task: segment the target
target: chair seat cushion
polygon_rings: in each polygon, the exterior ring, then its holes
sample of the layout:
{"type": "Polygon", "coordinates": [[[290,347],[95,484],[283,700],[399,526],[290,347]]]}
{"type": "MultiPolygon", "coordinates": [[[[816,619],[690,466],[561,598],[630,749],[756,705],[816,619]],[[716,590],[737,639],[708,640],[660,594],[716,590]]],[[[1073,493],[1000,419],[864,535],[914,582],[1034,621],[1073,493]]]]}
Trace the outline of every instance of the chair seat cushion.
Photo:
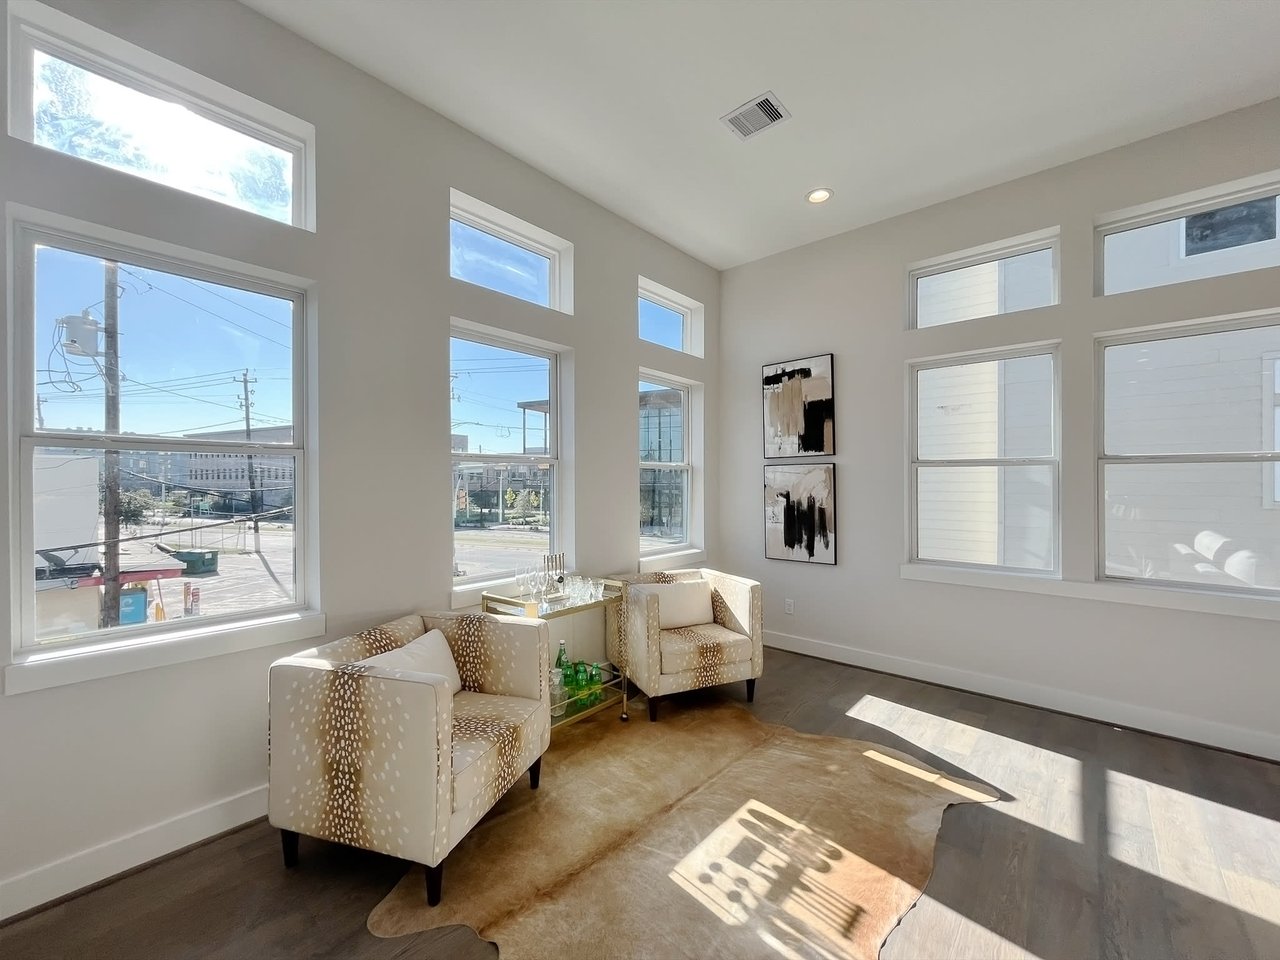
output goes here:
{"type": "Polygon", "coordinates": [[[673,674],[696,670],[706,671],[720,665],[750,660],[752,656],[752,641],[749,637],[713,623],[706,623],[680,629],[660,631],[660,661],[662,674],[673,674]]]}
{"type": "Polygon", "coordinates": [[[524,771],[516,768],[527,738],[534,737],[533,717],[541,702],[521,697],[491,695],[464,691],[453,696],[452,747],[452,808],[456,810],[478,794],[485,792],[501,796],[524,771]]]}

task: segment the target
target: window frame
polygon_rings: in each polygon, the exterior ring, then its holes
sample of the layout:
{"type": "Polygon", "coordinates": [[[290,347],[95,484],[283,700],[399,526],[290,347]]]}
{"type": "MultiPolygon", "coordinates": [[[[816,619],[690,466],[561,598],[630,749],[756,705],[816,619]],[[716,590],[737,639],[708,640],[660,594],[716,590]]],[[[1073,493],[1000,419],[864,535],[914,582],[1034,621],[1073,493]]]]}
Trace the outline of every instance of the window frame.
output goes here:
{"type": "MultiPolygon", "coordinates": [[[[452,451],[452,438],[448,440],[451,474],[460,462],[475,463],[546,465],[550,473],[551,504],[552,510],[548,533],[548,553],[564,552],[561,548],[564,526],[561,509],[565,501],[562,495],[561,442],[562,416],[560,397],[562,392],[560,378],[563,367],[560,351],[548,346],[541,346],[497,333],[479,330],[475,325],[455,323],[450,326],[449,337],[520,353],[548,360],[548,451],[546,455],[463,453],[452,451]]],[[[454,595],[473,592],[486,585],[510,581],[515,577],[516,568],[498,572],[451,578],[451,589],[454,595]]],[[[450,524],[452,565],[456,568],[456,554],[454,516],[456,500],[451,500],[450,524]]],[[[454,432],[450,416],[450,436],[454,432]]]]}
{"type": "Polygon", "coordinates": [[[1051,303],[1029,309],[1036,310],[1061,305],[1061,228],[1055,226],[1040,230],[916,262],[909,267],[907,277],[907,329],[911,331],[927,330],[1001,316],[1023,311],[990,314],[947,323],[918,326],[918,283],[920,279],[1044,250],[1052,251],[1053,298],[1051,303]]]}
{"type": "MultiPolygon", "coordinates": [[[[685,551],[693,548],[694,490],[694,469],[692,455],[692,427],[693,384],[641,369],[637,377],[637,397],[640,393],[638,386],[639,382],[651,383],[661,387],[678,390],[681,394],[682,436],[682,460],[677,463],[638,460],[637,475],[637,506],[641,506],[640,487],[640,475],[646,469],[681,470],[684,480],[683,510],[685,539],[676,543],[669,543],[647,550],[639,548],[639,558],[644,559],[685,551]]],[[[637,442],[639,438],[639,418],[637,418],[637,442]]],[[[640,546],[640,535],[637,529],[637,546],[640,546]]]]}
{"type": "MultiPolygon", "coordinates": [[[[5,693],[72,681],[55,679],[13,680],[11,670],[51,659],[80,659],[79,654],[121,650],[145,654],[176,639],[203,644],[212,635],[230,636],[277,622],[285,627],[265,643],[315,636],[305,621],[319,619],[311,526],[314,516],[310,483],[313,454],[308,443],[309,301],[306,281],[95,225],[11,205],[8,234],[13,294],[10,333],[17,362],[12,366],[9,427],[18,472],[14,504],[19,535],[10,542],[11,592],[15,614],[10,666],[6,670],[5,693]],[[73,449],[191,453],[192,457],[252,455],[290,457],[294,463],[294,601],[241,612],[200,616],[199,621],[172,620],[88,631],[72,639],[38,642],[35,637],[34,496],[32,481],[35,450],[46,446],[73,449]],[[293,441],[289,444],[245,441],[200,440],[144,434],[41,429],[37,426],[35,358],[35,248],[41,244],[89,256],[107,258],[292,301],[293,441]]],[[[77,678],[126,672],[129,668],[108,668],[101,673],[74,665],[63,672],[77,678]]],[[[236,650],[263,645],[243,635],[231,637],[236,650]]],[[[193,657],[169,651],[161,655],[162,662],[180,662],[193,657]]],[[[213,655],[220,644],[208,644],[208,650],[196,650],[195,657],[213,655]]]]}
{"type": "MultiPolygon", "coordinates": [[[[1094,235],[1094,296],[1100,297],[1142,292],[1166,286],[1175,286],[1200,279],[1211,279],[1275,267],[1256,267],[1129,290],[1106,293],[1105,258],[1105,243],[1107,237],[1266,197],[1280,197],[1280,169],[1269,172],[1102,214],[1095,218],[1094,235]]],[[[1197,261],[1208,262],[1215,258],[1233,254],[1240,246],[1193,255],[1197,261]]],[[[1185,227],[1174,242],[1175,248],[1172,252],[1185,261],[1185,227]]]]}
{"type": "MultiPolygon", "coordinates": [[[[1111,464],[1184,464],[1251,463],[1272,464],[1271,471],[1264,469],[1264,500],[1270,481],[1273,490],[1275,465],[1280,459],[1280,449],[1267,449],[1266,436],[1262,437],[1262,451],[1250,453],[1238,452],[1166,454],[1107,454],[1105,424],[1106,414],[1105,351],[1108,347],[1186,338],[1212,334],[1267,327],[1280,327],[1280,311],[1267,311],[1247,315],[1205,319],[1146,327],[1115,334],[1096,336],[1094,342],[1095,393],[1094,398],[1095,420],[1095,579],[1098,583],[1123,585],[1145,590],[1183,590],[1214,597],[1259,599],[1273,603],[1280,603],[1280,591],[1241,586],[1227,589],[1211,584],[1179,580],[1120,576],[1107,573],[1106,506],[1105,468],[1111,464]]],[[[1265,426],[1268,406],[1274,413],[1277,400],[1267,405],[1264,392],[1263,422],[1265,426]]]]}
{"type": "Polygon", "coordinates": [[[907,403],[906,566],[975,571],[1040,580],[1060,580],[1062,576],[1062,421],[1061,405],[1062,381],[1060,340],[908,361],[907,367],[907,403]],[[919,469],[923,467],[973,467],[1050,466],[1052,478],[1052,569],[1042,569],[925,558],[919,556],[919,469]],[[919,454],[919,388],[918,375],[920,371],[1045,355],[1051,356],[1053,369],[1051,410],[1052,418],[1051,430],[1052,454],[1044,457],[1004,457],[973,459],[922,459],[919,454]]]}
{"type": "Polygon", "coordinates": [[[118,170],[64,153],[72,159],[140,179],[151,184],[271,222],[316,232],[315,170],[315,127],[307,122],[35,0],[10,0],[7,17],[8,43],[8,134],[41,149],[50,149],[35,143],[33,110],[34,70],[33,54],[36,50],[152,97],[179,104],[207,120],[292,154],[292,216],[289,224],[125,170],[118,170]]]}
{"type": "MultiPolygon", "coordinates": [[[[682,328],[682,345],[677,352],[700,358],[704,356],[704,338],[705,306],[699,302],[644,276],[637,276],[637,300],[642,299],[681,315],[683,319],[682,328]]],[[[639,305],[637,301],[637,340],[665,350],[675,349],[645,338],[639,334],[639,305]]]]}
{"type": "Polygon", "coordinates": [[[456,221],[549,260],[548,291],[548,304],[540,304],[453,275],[450,261],[449,274],[451,279],[537,307],[573,315],[573,243],[455,188],[450,188],[450,221],[456,221]]]}
{"type": "MultiPolygon", "coordinates": [[[[1263,449],[1280,450],[1280,442],[1277,442],[1276,431],[1277,425],[1280,421],[1280,392],[1277,388],[1276,377],[1280,375],[1280,351],[1264,353],[1262,358],[1264,363],[1263,404],[1263,449]]],[[[1264,477],[1263,506],[1268,509],[1280,509],[1280,498],[1276,492],[1277,470],[1277,463],[1269,460],[1264,468],[1264,477]]]]}

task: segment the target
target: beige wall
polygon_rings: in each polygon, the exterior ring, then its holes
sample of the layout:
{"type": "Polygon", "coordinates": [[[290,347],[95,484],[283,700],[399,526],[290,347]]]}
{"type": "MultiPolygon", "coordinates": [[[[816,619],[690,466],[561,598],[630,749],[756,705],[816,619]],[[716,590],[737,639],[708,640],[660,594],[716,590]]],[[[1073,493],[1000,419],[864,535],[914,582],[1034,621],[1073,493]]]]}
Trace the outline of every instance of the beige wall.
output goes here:
{"type": "MultiPolygon", "coordinates": [[[[641,274],[705,304],[706,343],[718,344],[718,273],[623,221],[549,178],[231,0],[80,2],[57,0],[53,6],[310,122],[317,128],[318,233],[306,233],[0,136],[0,198],[314,280],[318,318],[318,445],[320,597],[331,639],[417,608],[446,607],[451,589],[448,333],[452,315],[568,347],[565,470],[574,474],[565,511],[580,518],[567,549],[577,567],[602,573],[635,568],[638,550],[636,383],[640,366],[705,382],[710,419],[719,395],[714,352],[704,361],[637,341],[637,279],[641,274]],[[497,206],[575,243],[575,315],[558,314],[450,279],[447,226],[451,186],[497,206]]],[[[0,917],[266,812],[266,666],[291,648],[278,646],[0,699],[0,917]]],[[[10,533],[17,519],[10,511],[14,463],[0,470],[0,512],[10,533]]],[[[705,479],[710,490],[718,486],[712,435],[705,479]]],[[[7,600],[0,598],[0,622],[13,622],[7,600]]]]}
{"type": "MultiPolygon", "coordinates": [[[[767,643],[1280,758],[1280,720],[1272,691],[1280,663],[1274,620],[1150,606],[1160,595],[1093,582],[1096,567],[1095,336],[1141,326],[1280,307],[1280,269],[1267,269],[1107,297],[1094,296],[1093,243],[1095,216],[1271,170],[1280,156],[1280,99],[726,271],[722,291],[721,539],[714,560],[764,582],[767,643]],[[1062,375],[1062,582],[1039,593],[997,588],[991,574],[979,586],[905,579],[899,568],[906,555],[907,366],[911,361],[987,349],[1060,340],[1062,375]],[[839,566],[829,567],[763,560],[760,515],[760,451],[756,434],[739,426],[759,405],[759,366],[788,356],[836,352],[839,566]],[[1061,303],[1056,306],[909,332],[904,281],[911,263],[1057,226],[1061,228],[1061,303]],[[782,612],[788,597],[796,603],[794,616],[782,612]]],[[[1257,611],[1267,600],[1232,608],[1257,611]]]]}

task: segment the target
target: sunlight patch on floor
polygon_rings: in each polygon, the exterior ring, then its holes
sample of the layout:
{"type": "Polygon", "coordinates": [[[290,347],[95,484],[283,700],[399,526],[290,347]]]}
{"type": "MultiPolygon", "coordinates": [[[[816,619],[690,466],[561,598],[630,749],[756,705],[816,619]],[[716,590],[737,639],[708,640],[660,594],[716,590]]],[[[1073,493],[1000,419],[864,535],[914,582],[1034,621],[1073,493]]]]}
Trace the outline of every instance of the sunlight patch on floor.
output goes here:
{"type": "Polygon", "coordinates": [[[857,888],[859,877],[880,869],[762,802],[750,799],[685,856],[668,875],[670,879],[728,926],[754,926],[763,942],[787,959],[847,956],[848,937],[863,915],[863,908],[836,891],[857,888]]]}

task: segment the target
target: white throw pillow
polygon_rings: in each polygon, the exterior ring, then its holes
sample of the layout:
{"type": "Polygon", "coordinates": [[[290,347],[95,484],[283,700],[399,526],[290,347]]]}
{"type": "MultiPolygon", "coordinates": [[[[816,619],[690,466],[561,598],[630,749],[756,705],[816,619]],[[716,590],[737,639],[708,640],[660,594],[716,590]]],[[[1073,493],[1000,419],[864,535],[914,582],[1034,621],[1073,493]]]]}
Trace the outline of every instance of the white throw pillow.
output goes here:
{"type": "Polygon", "coordinates": [[[713,622],[713,613],[710,582],[704,579],[697,579],[665,584],[644,584],[645,589],[658,596],[660,629],[672,629],[713,622]]]}
{"type": "Polygon", "coordinates": [[[458,670],[446,638],[439,629],[433,629],[424,635],[413,640],[399,648],[366,659],[360,662],[385,668],[440,675],[445,678],[452,693],[456,694],[461,691],[462,686],[458,670]]]}

